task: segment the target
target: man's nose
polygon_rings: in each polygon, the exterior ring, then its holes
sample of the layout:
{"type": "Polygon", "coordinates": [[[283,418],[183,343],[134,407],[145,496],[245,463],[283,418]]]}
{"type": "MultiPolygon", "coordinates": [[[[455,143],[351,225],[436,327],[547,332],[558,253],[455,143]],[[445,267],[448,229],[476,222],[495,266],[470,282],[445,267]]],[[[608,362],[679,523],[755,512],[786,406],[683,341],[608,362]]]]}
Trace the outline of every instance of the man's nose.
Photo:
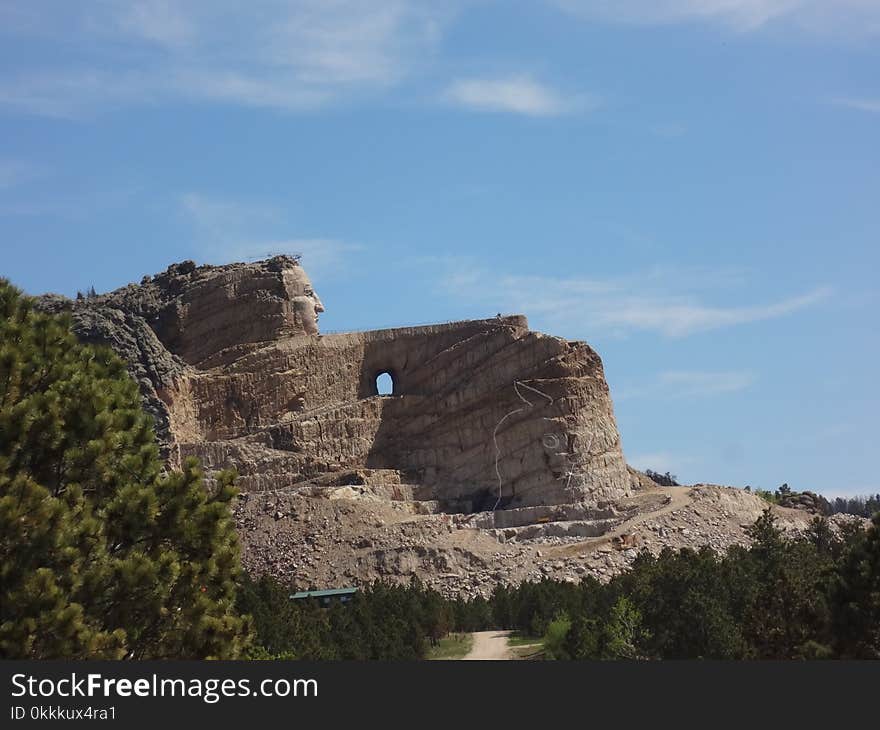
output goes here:
{"type": "Polygon", "coordinates": [[[315,294],[314,299],[315,307],[315,311],[319,313],[325,311],[325,310],[322,303],[320,299],[315,294]]]}

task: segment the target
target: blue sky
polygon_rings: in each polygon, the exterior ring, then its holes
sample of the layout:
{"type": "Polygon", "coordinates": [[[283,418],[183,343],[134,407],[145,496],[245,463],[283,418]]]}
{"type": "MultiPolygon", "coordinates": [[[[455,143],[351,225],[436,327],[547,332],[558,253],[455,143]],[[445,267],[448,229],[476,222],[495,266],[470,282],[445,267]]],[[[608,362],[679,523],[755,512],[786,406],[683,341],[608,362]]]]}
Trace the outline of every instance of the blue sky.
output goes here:
{"type": "Polygon", "coordinates": [[[322,330],[348,330],[524,312],[535,329],[588,341],[603,356],[626,453],[632,464],[676,473],[685,480],[776,488],[781,483],[831,494],[880,492],[877,471],[878,256],[880,233],[880,5],[876,0],[565,0],[534,2],[301,1],[0,2],[0,272],[29,292],[113,289],[186,258],[215,263],[299,251],[326,306],[322,330]]]}

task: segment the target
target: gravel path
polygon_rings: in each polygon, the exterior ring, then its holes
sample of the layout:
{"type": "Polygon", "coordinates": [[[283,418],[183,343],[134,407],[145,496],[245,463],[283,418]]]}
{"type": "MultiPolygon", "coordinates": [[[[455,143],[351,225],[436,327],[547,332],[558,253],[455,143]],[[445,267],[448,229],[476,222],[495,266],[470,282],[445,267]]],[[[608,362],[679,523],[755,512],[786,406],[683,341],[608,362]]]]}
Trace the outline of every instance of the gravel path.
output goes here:
{"type": "Polygon", "coordinates": [[[546,552],[551,558],[558,557],[569,557],[589,553],[595,550],[600,546],[610,544],[614,537],[633,532],[634,528],[649,520],[657,519],[665,515],[685,508],[693,502],[690,487],[673,487],[669,488],[659,488],[651,492],[666,494],[670,497],[670,502],[662,507],[652,511],[644,512],[626,520],[617,527],[601,536],[589,539],[573,544],[550,547],[546,552]]]}
{"type": "Polygon", "coordinates": [[[462,659],[467,660],[508,660],[513,658],[508,645],[509,631],[484,631],[473,633],[473,645],[471,651],[462,659]]]}

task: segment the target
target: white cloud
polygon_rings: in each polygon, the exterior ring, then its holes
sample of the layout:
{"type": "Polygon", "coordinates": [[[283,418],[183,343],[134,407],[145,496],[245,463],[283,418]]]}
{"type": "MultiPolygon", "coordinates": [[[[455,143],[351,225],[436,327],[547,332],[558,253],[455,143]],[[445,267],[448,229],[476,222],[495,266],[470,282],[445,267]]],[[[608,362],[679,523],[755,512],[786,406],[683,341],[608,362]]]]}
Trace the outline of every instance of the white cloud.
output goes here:
{"type": "Polygon", "coordinates": [[[875,35],[880,33],[880,4],[875,0],[553,0],[553,4],[568,12],[585,18],[637,24],[669,24],[687,22],[714,22],[743,32],[757,30],[773,24],[788,24],[807,31],[826,34],[842,32],[875,35]]]}
{"type": "Polygon", "coordinates": [[[41,116],[72,119],[88,116],[97,108],[112,108],[130,104],[146,104],[155,102],[161,84],[168,84],[167,80],[161,81],[148,75],[119,71],[110,73],[96,70],[41,72],[34,73],[28,72],[0,77],[0,106],[41,116]]]}
{"type": "Polygon", "coordinates": [[[185,214],[201,232],[216,235],[227,234],[231,231],[247,230],[261,224],[279,221],[279,212],[273,207],[265,204],[235,200],[222,199],[198,193],[190,192],[180,196],[180,205],[185,214]]]}
{"type": "Polygon", "coordinates": [[[673,138],[683,137],[687,134],[688,130],[685,125],[678,123],[667,123],[653,126],[650,131],[658,137],[673,138]]]}
{"type": "Polygon", "coordinates": [[[742,390],[750,386],[755,380],[754,374],[750,372],[738,371],[716,372],[686,371],[668,371],[660,374],[659,378],[660,384],[678,397],[683,396],[703,396],[734,392],[742,390]]]}
{"type": "Polygon", "coordinates": [[[186,4],[160,0],[103,0],[84,5],[65,2],[49,2],[42,15],[34,12],[7,13],[5,33],[58,46],[59,40],[71,58],[62,68],[37,70],[21,66],[0,76],[0,105],[24,112],[60,117],[78,117],[109,107],[160,102],[169,99],[228,103],[285,110],[307,110],[354,94],[395,85],[430,53],[451,13],[423,0],[389,0],[378,5],[364,0],[258,0],[245,4],[222,0],[195,0],[186,4]],[[105,60],[99,68],[84,59],[100,54],[105,60]]]}
{"type": "Polygon", "coordinates": [[[756,380],[755,374],[749,371],[717,371],[713,372],[701,371],[675,370],[660,373],[648,383],[633,387],[624,386],[615,390],[615,400],[620,401],[638,398],[673,399],[710,397],[742,391],[751,386],[756,380]]]}
{"type": "Polygon", "coordinates": [[[834,100],[835,104],[857,110],[872,113],[880,113],[880,99],[858,98],[839,98],[834,100]]]}
{"type": "Polygon", "coordinates": [[[346,261],[351,255],[364,250],[363,246],[334,239],[320,238],[296,238],[284,240],[273,240],[232,243],[214,249],[215,258],[210,261],[214,263],[228,263],[232,261],[248,261],[264,259],[283,254],[300,256],[303,266],[310,275],[317,278],[324,278],[334,271],[346,265],[346,261]]]}
{"type": "MultiPolygon", "coordinates": [[[[68,189],[64,191],[38,195],[18,195],[12,200],[0,203],[0,217],[11,217],[54,218],[83,221],[114,211],[118,212],[136,204],[143,205],[142,189],[136,186],[118,185],[111,188],[98,188],[68,189]]],[[[48,172],[41,167],[29,180],[44,176],[48,172]]]]}
{"type": "Polygon", "coordinates": [[[618,335],[641,331],[648,331],[675,338],[727,327],[783,317],[811,306],[829,296],[831,289],[820,286],[809,292],[769,303],[722,306],[703,302],[709,282],[732,284],[731,277],[723,272],[714,273],[695,270],[655,269],[617,277],[596,278],[527,276],[506,274],[502,271],[484,268],[472,261],[457,262],[451,260],[437,266],[446,272],[441,275],[441,287],[463,300],[479,301],[491,311],[522,312],[532,317],[539,317],[544,325],[559,331],[588,328],[618,335]]]}
{"type": "Polygon", "coordinates": [[[673,296],[663,296],[647,297],[638,295],[620,298],[597,313],[599,324],[657,331],[669,336],[678,337],[719,328],[777,318],[803,309],[827,297],[830,292],[829,288],[821,287],[804,294],[768,304],[742,307],[721,307],[706,305],[696,301],[689,301],[673,296]]]}
{"type": "Polygon", "coordinates": [[[130,34],[152,42],[168,46],[181,46],[192,41],[196,32],[192,19],[186,15],[179,3],[173,3],[168,0],[137,0],[117,6],[114,19],[119,30],[126,34],[130,34]]]}
{"type": "Polygon", "coordinates": [[[531,116],[554,116],[566,113],[585,106],[585,99],[581,96],[566,95],[525,75],[502,78],[473,78],[456,80],[447,87],[443,97],[450,103],[478,111],[515,113],[531,116]]]}
{"type": "Polygon", "coordinates": [[[42,176],[45,172],[42,167],[25,162],[14,160],[0,160],[0,190],[9,189],[24,184],[42,176]]]}
{"type": "Polygon", "coordinates": [[[876,484],[869,486],[862,484],[859,484],[848,487],[818,488],[815,490],[831,501],[836,498],[870,497],[880,493],[880,484],[876,484]]]}
{"type": "Polygon", "coordinates": [[[623,22],[652,24],[659,23],[672,23],[696,19],[717,19],[743,29],[758,27],[772,19],[788,12],[802,4],[801,0],[617,0],[610,2],[599,0],[557,0],[556,4],[568,11],[586,16],[623,22]]]}
{"type": "Polygon", "coordinates": [[[275,233],[290,228],[280,210],[270,205],[258,203],[221,199],[197,193],[188,193],[181,196],[179,202],[183,213],[195,229],[198,247],[205,262],[217,264],[264,259],[280,254],[299,255],[306,270],[314,277],[324,277],[343,268],[347,258],[363,250],[361,245],[331,238],[279,237],[275,233]]]}
{"type": "Polygon", "coordinates": [[[627,462],[636,469],[643,471],[650,469],[656,472],[663,473],[669,472],[675,475],[678,470],[684,466],[695,463],[696,459],[692,457],[674,454],[667,451],[661,451],[659,452],[641,453],[627,458],[627,462]]]}

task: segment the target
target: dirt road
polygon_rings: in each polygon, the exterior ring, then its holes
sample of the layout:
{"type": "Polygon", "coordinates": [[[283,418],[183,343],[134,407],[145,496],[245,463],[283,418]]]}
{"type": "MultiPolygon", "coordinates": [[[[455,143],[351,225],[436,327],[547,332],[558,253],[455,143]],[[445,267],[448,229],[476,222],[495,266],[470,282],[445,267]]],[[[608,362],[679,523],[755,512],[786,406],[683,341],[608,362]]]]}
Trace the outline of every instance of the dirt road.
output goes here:
{"type": "Polygon", "coordinates": [[[553,558],[587,554],[595,550],[600,546],[610,544],[615,537],[633,532],[634,528],[646,521],[655,519],[667,514],[684,508],[692,502],[689,487],[674,487],[672,488],[660,488],[652,490],[651,494],[667,494],[670,498],[669,503],[662,507],[652,511],[644,512],[624,521],[619,526],[599,537],[591,538],[577,543],[558,546],[553,546],[546,550],[546,554],[553,558]]]}
{"type": "Polygon", "coordinates": [[[484,631],[473,633],[473,645],[471,651],[462,659],[467,660],[508,660],[513,658],[508,645],[509,631],[484,631]]]}

